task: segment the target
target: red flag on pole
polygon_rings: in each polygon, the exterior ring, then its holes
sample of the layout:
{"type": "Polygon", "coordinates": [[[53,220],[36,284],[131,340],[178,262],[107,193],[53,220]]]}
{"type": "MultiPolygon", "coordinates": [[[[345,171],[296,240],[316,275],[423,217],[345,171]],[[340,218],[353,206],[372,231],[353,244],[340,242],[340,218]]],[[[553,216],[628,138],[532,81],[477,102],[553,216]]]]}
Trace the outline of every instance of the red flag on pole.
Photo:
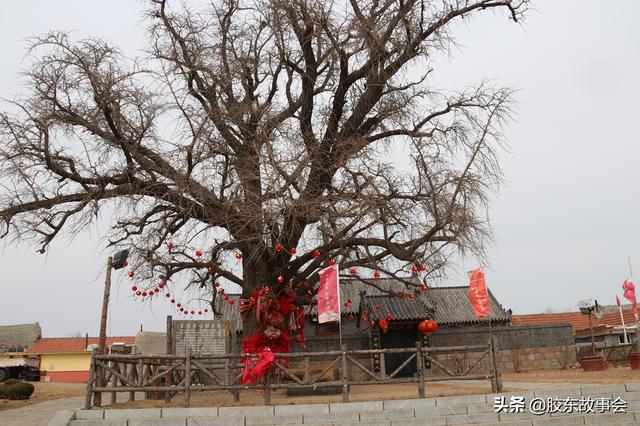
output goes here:
{"type": "Polygon", "coordinates": [[[490,310],[489,297],[485,281],[484,274],[481,269],[476,269],[471,271],[470,272],[470,287],[469,289],[470,301],[476,316],[480,318],[490,316],[490,310]]]}
{"type": "Polygon", "coordinates": [[[332,265],[319,272],[321,283],[318,292],[318,323],[335,322],[340,320],[340,307],[339,286],[338,265],[332,265]]]}
{"type": "Polygon", "coordinates": [[[624,297],[632,303],[632,309],[635,317],[638,318],[638,312],[636,296],[635,291],[635,286],[631,280],[625,280],[622,287],[624,290],[624,297]]]}
{"type": "Polygon", "coordinates": [[[617,294],[616,297],[616,302],[617,306],[619,306],[620,308],[621,304],[620,300],[617,294]]]}

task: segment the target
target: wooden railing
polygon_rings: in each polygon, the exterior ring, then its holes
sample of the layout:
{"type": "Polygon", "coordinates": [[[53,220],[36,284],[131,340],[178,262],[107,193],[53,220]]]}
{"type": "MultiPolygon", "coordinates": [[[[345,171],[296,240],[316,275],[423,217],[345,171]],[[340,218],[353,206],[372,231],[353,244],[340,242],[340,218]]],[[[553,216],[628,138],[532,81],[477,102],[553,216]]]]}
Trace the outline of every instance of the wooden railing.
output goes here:
{"type": "Polygon", "coordinates": [[[488,344],[444,347],[422,347],[418,344],[412,348],[304,352],[276,354],[276,360],[272,363],[275,373],[266,375],[262,383],[250,385],[240,384],[242,366],[240,354],[218,355],[195,355],[190,352],[186,355],[101,355],[94,352],[91,363],[85,405],[87,409],[101,404],[101,398],[95,395],[110,392],[112,405],[116,402],[116,392],[129,392],[129,400],[135,400],[135,392],[144,392],[147,397],[164,398],[167,403],[178,393],[182,391],[185,406],[190,406],[192,392],[223,390],[231,393],[235,401],[239,401],[241,390],[260,389],[264,390],[264,403],[271,404],[271,390],[331,387],[342,386],[342,401],[348,402],[350,386],[361,385],[401,383],[418,383],[418,395],[424,399],[426,382],[457,380],[490,380],[493,393],[502,390],[495,340],[491,340],[488,344]],[[469,359],[465,369],[454,371],[437,359],[439,354],[478,354],[469,359]],[[391,372],[385,370],[385,357],[394,354],[406,354],[406,359],[391,372]],[[371,371],[363,360],[375,356],[380,357],[380,371],[371,371]],[[482,374],[471,374],[484,359],[488,359],[488,371],[482,374]],[[404,367],[415,367],[417,374],[406,377],[400,377],[404,367]],[[350,378],[349,369],[363,371],[365,379],[350,378]],[[317,375],[311,370],[317,361],[328,363],[317,375]],[[427,375],[425,365],[428,361],[433,372],[438,369],[441,375],[427,375]],[[331,378],[327,377],[333,370],[339,370],[339,374],[331,378]]]}

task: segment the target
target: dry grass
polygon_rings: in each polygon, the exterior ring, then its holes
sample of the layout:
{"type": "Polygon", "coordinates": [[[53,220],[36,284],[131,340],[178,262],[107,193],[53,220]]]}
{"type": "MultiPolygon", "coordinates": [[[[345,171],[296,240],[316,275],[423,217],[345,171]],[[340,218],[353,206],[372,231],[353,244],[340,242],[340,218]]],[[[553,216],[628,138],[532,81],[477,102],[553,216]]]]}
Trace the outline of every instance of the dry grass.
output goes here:
{"type": "Polygon", "coordinates": [[[11,401],[5,400],[0,400],[0,411],[16,408],[44,401],[62,398],[80,396],[85,395],[86,389],[86,384],[80,383],[55,383],[33,382],[31,383],[35,386],[35,390],[30,399],[26,400],[11,401]]]}
{"type": "Polygon", "coordinates": [[[628,367],[611,367],[610,365],[609,370],[596,372],[585,372],[581,369],[554,369],[536,370],[519,373],[512,372],[503,374],[502,377],[503,381],[529,382],[550,383],[578,383],[611,384],[617,384],[633,382],[640,382],[640,370],[632,370],[628,367]]]}

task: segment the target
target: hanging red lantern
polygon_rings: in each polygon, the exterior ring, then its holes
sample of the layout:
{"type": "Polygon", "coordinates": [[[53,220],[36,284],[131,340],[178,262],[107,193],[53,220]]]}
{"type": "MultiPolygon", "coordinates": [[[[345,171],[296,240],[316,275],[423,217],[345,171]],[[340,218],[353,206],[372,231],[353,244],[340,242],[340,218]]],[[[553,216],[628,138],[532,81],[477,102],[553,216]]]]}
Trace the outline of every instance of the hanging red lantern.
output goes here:
{"type": "Polygon", "coordinates": [[[132,286],[132,291],[134,291],[134,292],[138,290],[137,286],[133,285],[135,286],[132,286]]]}
{"type": "Polygon", "coordinates": [[[335,265],[335,261],[333,260],[329,260],[328,263],[329,266],[331,266],[335,265]]]}
{"type": "Polygon", "coordinates": [[[229,299],[229,296],[228,295],[224,295],[223,299],[226,301],[230,300],[229,299]]]}
{"type": "Polygon", "coordinates": [[[389,327],[387,321],[384,319],[380,319],[379,322],[380,329],[384,332],[382,333],[387,333],[389,327]]]}
{"type": "Polygon", "coordinates": [[[418,272],[418,268],[414,265],[415,266],[412,266],[411,270],[413,274],[416,274],[418,272]]]}
{"type": "Polygon", "coordinates": [[[208,309],[204,309],[204,312],[207,313],[208,313],[208,309]]]}
{"type": "Polygon", "coordinates": [[[192,310],[191,313],[191,315],[194,315],[195,313],[196,312],[192,310]]]}
{"type": "Polygon", "coordinates": [[[346,303],[344,303],[344,308],[348,308],[349,307],[349,303],[344,302],[346,303]]]}
{"type": "Polygon", "coordinates": [[[174,246],[174,245],[170,240],[167,244],[168,251],[169,250],[171,250],[174,246]]]}
{"type": "Polygon", "coordinates": [[[275,246],[275,250],[278,254],[279,253],[285,248],[282,245],[278,244],[275,246]]]}
{"type": "Polygon", "coordinates": [[[422,264],[419,264],[418,266],[418,270],[421,271],[422,271],[426,270],[426,266],[422,264]]]}
{"type": "Polygon", "coordinates": [[[135,294],[138,296],[141,296],[142,292],[139,290],[137,291],[136,292],[135,294]]]}
{"type": "Polygon", "coordinates": [[[351,298],[348,298],[347,301],[348,304],[352,304],[353,302],[351,298]]]}
{"type": "Polygon", "coordinates": [[[312,256],[316,258],[319,257],[321,255],[320,251],[316,249],[317,250],[314,250],[312,254],[314,255],[312,256]]]}
{"type": "Polygon", "coordinates": [[[202,315],[202,311],[198,311],[198,315],[202,315]]]}
{"type": "Polygon", "coordinates": [[[283,283],[285,279],[284,278],[282,275],[279,275],[277,278],[277,282],[279,283],[283,283]]]}
{"type": "Polygon", "coordinates": [[[129,277],[132,278],[133,278],[135,274],[134,273],[133,271],[132,271],[128,273],[129,277]]]}
{"type": "Polygon", "coordinates": [[[353,275],[357,275],[357,271],[355,267],[353,267],[349,269],[350,274],[353,275]]]}
{"type": "Polygon", "coordinates": [[[235,257],[237,260],[241,260],[243,256],[241,252],[237,252],[235,253],[235,257]]]}
{"type": "Polygon", "coordinates": [[[290,247],[289,252],[291,255],[295,255],[297,252],[296,248],[291,248],[290,247]]]}
{"type": "Polygon", "coordinates": [[[426,292],[428,290],[428,286],[425,284],[421,284],[420,289],[421,292],[426,292]]]}
{"type": "Polygon", "coordinates": [[[161,289],[163,289],[165,287],[165,283],[163,282],[161,282],[158,287],[161,289]]]}
{"type": "Polygon", "coordinates": [[[230,305],[234,305],[235,303],[235,301],[234,300],[230,300],[229,303],[230,305]]]}
{"type": "Polygon", "coordinates": [[[166,293],[166,297],[169,298],[170,298],[170,293],[166,293]]]}
{"type": "Polygon", "coordinates": [[[127,263],[129,262],[125,260],[123,264],[123,267],[127,267],[129,264],[127,263]]]}
{"type": "Polygon", "coordinates": [[[142,296],[145,297],[147,296],[147,292],[145,290],[143,293],[142,291],[142,296]]]}
{"type": "Polygon", "coordinates": [[[195,256],[197,257],[201,257],[203,253],[201,252],[203,251],[198,250],[196,251],[195,252],[195,256]]]}
{"type": "Polygon", "coordinates": [[[389,321],[391,321],[393,317],[391,313],[392,312],[388,312],[386,316],[386,320],[389,321]]]}
{"type": "Polygon", "coordinates": [[[411,293],[409,296],[410,299],[414,299],[415,298],[415,294],[411,293]]]}
{"type": "Polygon", "coordinates": [[[177,303],[177,307],[181,307],[182,306],[181,303],[177,303]]]}
{"type": "Polygon", "coordinates": [[[216,288],[220,287],[220,282],[216,281],[215,280],[214,285],[216,288]]]}
{"type": "Polygon", "coordinates": [[[170,303],[171,302],[173,304],[175,304],[175,299],[171,299],[170,303]]]}
{"type": "Polygon", "coordinates": [[[375,279],[379,279],[381,275],[379,271],[375,271],[374,273],[374,277],[375,279]]]}
{"type": "Polygon", "coordinates": [[[437,323],[432,320],[428,319],[423,321],[418,325],[418,327],[419,331],[427,335],[437,330],[437,323]]]}
{"type": "Polygon", "coordinates": [[[262,290],[264,294],[268,294],[270,291],[270,289],[269,288],[265,286],[262,290]]]}
{"type": "Polygon", "coordinates": [[[180,312],[183,312],[184,310],[184,308],[182,307],[180,307],[180,312]]]}
{"type": "Polygon", "coordinates": [[[154,291],[154,293],[159,293],[160,289],[159,291],[159,288],[155,288],[154,291]]]}

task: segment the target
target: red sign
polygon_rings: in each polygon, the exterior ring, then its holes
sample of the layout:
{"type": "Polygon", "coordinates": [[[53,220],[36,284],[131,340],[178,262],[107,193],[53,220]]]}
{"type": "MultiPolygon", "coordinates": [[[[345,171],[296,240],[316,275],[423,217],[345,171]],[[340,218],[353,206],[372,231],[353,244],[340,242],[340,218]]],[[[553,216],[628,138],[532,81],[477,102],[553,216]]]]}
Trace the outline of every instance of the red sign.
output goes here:
{"type": "Polygon", "coordinates": [[[332,265],[319,272],[321,283],[318,292],[318,323],[335,322],[340,321],[339,279],[338,274],[338,265],[332,265]]]}
{"type": "Polygon", "coordinates": [[[490,314],[490,306],[489,297],[485,281],[484,274],[481,269],[475,269],[470,272],[470,285],[469,292],[471,304],[477,317],[488,317],[490,314]]]}
{"type": "Polygon", "coordinates": [[[635,291],[635,286],[631,280],[625,280],[622,287],[624,290],[624,297],[632,303],[632,308],[636,321],[638,318],[638,312],[636,296],[635,291]]]}

